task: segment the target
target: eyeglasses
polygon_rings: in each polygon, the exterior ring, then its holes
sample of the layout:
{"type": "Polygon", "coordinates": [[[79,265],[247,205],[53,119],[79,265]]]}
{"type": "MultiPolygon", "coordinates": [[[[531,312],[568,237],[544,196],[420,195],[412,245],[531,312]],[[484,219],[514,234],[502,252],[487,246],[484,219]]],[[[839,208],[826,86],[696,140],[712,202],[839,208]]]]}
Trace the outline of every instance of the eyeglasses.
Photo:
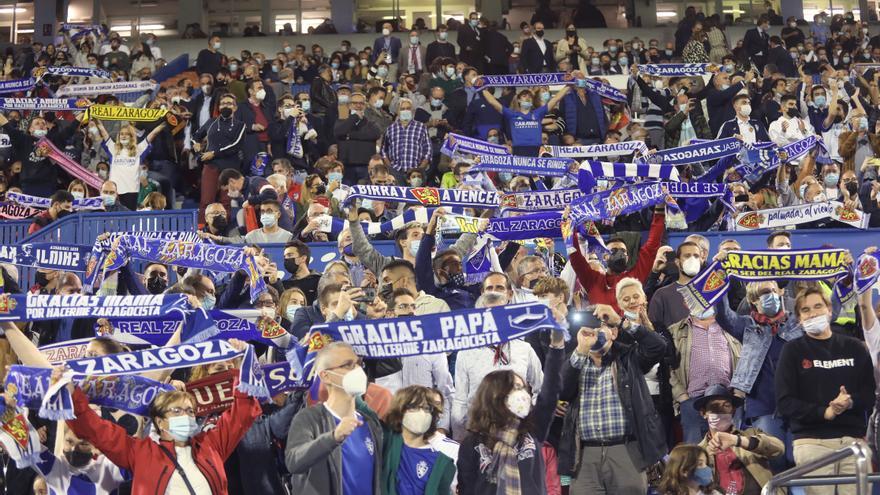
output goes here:
{"type": "Polygon", "coordinates": [[[334,367],[330,367],[326,369],[328,371],[337,369],[352,370],[363,365],[363,358],[358,358],[355,360],[350,360],[343,363],[339,365],[334,367]]]}
{"type": "Polygon", "coordinates": [[[396,309],[409,310],[415,311],[416,307],[416,303],[411,303],[413,304],[397,304],[395,307],[396,309]]]}
{"type": "Polygon", "coordinates": [[[195,412],[194,408],[190,407],[183,408],[181,407],[171,407],[166,411],[165,416],[168,416],[168,414],[175,416],[179,416],[183,414],[190,416],[195,416],[195,412]]]}
{"type": "Polygon", "coordinates": [[[274,308],[276,306],[273,300],[261,300],[263,301],[258,300],[254,305],[255,308],[259,308],[270,307],[274,308]]]}

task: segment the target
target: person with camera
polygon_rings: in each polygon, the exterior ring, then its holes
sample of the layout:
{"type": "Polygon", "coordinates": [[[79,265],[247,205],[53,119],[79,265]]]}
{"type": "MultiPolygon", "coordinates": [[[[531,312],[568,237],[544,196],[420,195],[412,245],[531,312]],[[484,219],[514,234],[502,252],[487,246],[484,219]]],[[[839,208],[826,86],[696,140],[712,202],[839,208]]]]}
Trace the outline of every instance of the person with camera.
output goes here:
{"type": "Polygon", "coordinates": [[[572,495],[603,493],[633,494],[646,492],[647,485],[645,470],[660,460],[666,452],[665,437],[659,415],[655,409],[643,370],[649,369],[663,357],[667,344],[660,335],[627,318],[621,318],[610,305],[598,304],[577,333],[577,347],[563,367],[561,400],[568,401],[558,453],[558,470],[560,475],[570,475],[573,479],[569,490],[572,495]]]}

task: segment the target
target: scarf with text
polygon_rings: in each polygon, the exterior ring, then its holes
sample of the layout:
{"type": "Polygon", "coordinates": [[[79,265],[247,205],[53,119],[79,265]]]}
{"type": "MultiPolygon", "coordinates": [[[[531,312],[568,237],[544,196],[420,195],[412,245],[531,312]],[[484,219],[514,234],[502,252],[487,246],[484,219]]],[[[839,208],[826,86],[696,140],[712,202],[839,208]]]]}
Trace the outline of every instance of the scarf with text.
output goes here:
{"type": "Polygon", "coordinates": [[[733,225],[735,231],[746,231],[760,229],[775,229],[827,219],[831,219],[859,229],[867,229],[870,215],[858,210],[850,208],[838,201],[824,201],[826,202],[810,203],[785,207],[743,212],[736,215],[733,225]]]}
{"type": "Polygon", "coordinates": [[[818,145],[821,149],[825,149],[821,137],[813,135],[780,147],[774,147],[772,143],[752,145],[744,145],[738,156],[740,163],[735,169],[747,180],[756,180],[764,173],[778,167],[780,163],[800,159],[818,145]]]}
{"type": "Polygon", "coordinates": [[[663,64],[642,64],[637,67],[640,73],[656,76],[668,77],[681,76],[685,77],[703,75],[717,72],[720,68],[717,64],[711,63],[667,63],[663,64]]]}
{"type": "Polygon", "coordinates": [[[699,313],[715,304],[729,289],[729,278],[733,277],[744,281],[813,280],[822,280],[849,274],[850,268],[847,262],[847,251],[842,249],[808,249],[810,250],[766,251],[730,251],[721,261],[715,261],[688,283],[678,288],[692,313],[699,313]]]}
{"type": "Polygon", "coordinates": [[[303,372],[301,376],[310,377],[314,359],[321,348],[333,341],[344,341],[352,346],[357,355],[370,359],[378,359],[450,352],[501,344],[510,340],[520,338],[539,329],[549,329],[565,332],[564,328],[556,322],[549,308],[542,303],[533,302],[488,308],[467,309],[427,315],[369,320],[342,321],[312,326],[305,347],[294,347],[288,354],[288,360],[301,359],[303,372]]]}
{"type": "Polygon", "coordinates": [[[66,66],[48,66],[44,67],[39,67],[34,69],[34,74],[37,79],[41,79],[46,75],[50,75],[64,77],[84,77],[95,78],[110,79],[110,73],[104,69],[84,67],[66,66]]]}
{"type": "Polygon", "coordinates": [[[566,158],[547,158],[504,155],[490,155],[478,154],[475,158],[471,172],[505,172],[517,175],[553,177],[561,177],[566,175],[573,160],[566,158]]]}
{"type": "Polygon", "coordinates": [[[122,105],[93,105],[89,107],[87,118],[103,120],[116,121],[150,122],[155,121],[166,116],[169,110],[160,108],[145,108],[129,107],[122,105]]]}
{"type": "Polygon", "coordinates": [[[153,82],[148,80],[146,81],[126,81],[90,84],[68,85],[63,86],[55,93],[55,97],[88,96],[107,94],[115,94],[142,93],[155,90],[157,85],[153,82]]]}
{"type": "Polygon", "coordinates": [[[51,364],[59,364],[69,360],[77,359],[85,357],[87,348],[93,338],[89,338],[77,339],[54,343],[39,347],[40,352],[51,364]]]}
{"type": "Polygon", "coordinates": [[[622,156],[636,153],[643,154],[649,150],[643,141],[626,141],[624,142],[589,145],[558,146],[550,145],[542,147],[542,151],[549,152],[552,156],[562,158],[600,158],[612,156],[622,156]]]}
{"type": "MultiPolygon", "coordinates": [[[[11,191],[6,193],[6,199],[20,205],[30,207],[36,209],[48,209],[51,204],[51,199],[24,194],[11,191]]],[[[94,210],[103,209],[103,201],[101,197],[89,198],[73,199],[73,210],[94,210]]]]}
{"type": "Polygon", "coordinates": [[[501,197],[501,207],[506,211],[533,211],[548,210],[557,211],[561,210],[578,198],[583,196],[583,192],[578,189],[554,189],[543,191],[533,191],[509,193],[504,193],[501,197]]]}
{"type": "Polygon", "coordinates": [[[14,202],[0,202],[0,218],[6,219],[17,220],[30,218],[42,212],[41,210],[28,206],[24,206],[14,202]]]}
{"type": "Polygon", "coordinates": [[[187,296],[182,294],[154,295],[99,296],[75,295],[48,295],[28,293],[26,294],[0,294],[0,321],[30,321],[69,318],[151,318],[160,317],[172,311],[190,310],[187,296]]]}
{"type": "Polygon", "coordinates": [[[587,91],[595,92],[601,97],[617,102],[623,103],[627,102],[627,96],[619,90],[596,79],[587,78],[582,80],[581,80],[587,91]]]}
{"type": "Polygon", "coordinates": [[[0,93],[6,93],[22,91],[29,91],[35,87],[36,81],[34,78],[24,78],[20,79],[0,81],[0,93]]]}
{"type": "Polygon", "coordinates": [[[419,187],[415,188],[396,186],[362,185],[355,185],[350,188],[350,193],[344,202],[348,203],[357,198],[411,204],[419,204],[425,206],[443,206],[473,208],[497,208],[500,203],[500,194],[496,191],[491,191],[472,189],[451,189],[428,187],[419,187]]]}
{"type": "Polygon", "coordinates": [[[42,403],[41,416],[51,420],[73,419],[72,399],[65,386],[79,376],[99,377],[110,376],[137,375],[155,371],[184,368],[242,358],[239,374],[238,390],[251,396],[262,399],[269,399],[268,389],[252,346],[240,351],[224,340],[207,340],[202,342],[181,344],[174,346],[87,358],[66,362],[67,369],[63,378],[48,388],[42,403]]]}
{"type": "Polygon", "coordinates": [[[0,109],[7,110],[23,110],[46,111],[65,111],[84,110],[90,105],[87,100],[79,98],[35,98],[23,97],[21,98],[9,97],[0,98],[0,109]]]}
{"type": "MultiPolygon", "coordinates": [[[[121,410],[141,416],[148,416],[151,403],[159,393],[175,390],[173,386],[160,383],[154,380],[136,375],[104,376],[89,376],[79,375],[74,380],[75,385],[80,387],[88,397],[91,404],[121,410]]],[[[6,389],[14,393],[18,404],[31,409],[40,410],[45,396],[50,386],[51,368],[40,368],[17,365],[12,365],[9,370],[5,383],[6,389]]],[[[47,411],[41,411],[41,417],[45,414],[52,415],[47,411]]]]}
{"type": "MultiPolygon", "coordinates": [[[[84,167],[58,148],[47,138],[43,137],[36,143],[36,147],[69,174],[73,177],[81,180],[91,187],[100,190],[103,184],[104,180],[94,172],[84,167]]],[[[101,198],[86,198],[89,200],[98,200],[101,198]]]]}
{"type": "Polygon", "coordinates": [[[483,75],[476,78],[473,84],[476,88],[502,87],[515,86],[549,86],[565,84],[576,84],[577,81],[574,75],[566,73],[537,73],[535,74],[518,74],[496,75],[483,75]]]}
{"type": "Polygon", "coordinates": [[[136,236],[148,239],[159,239],[178,240],[182,242],[203,242],[197,232],[185,231],[187,232],[171,231],[148,231],[146,232],[114,232],[105,238],[96,240],[93,246],[86,265],[85,275],[83,281],[83,289],[85,293],[91,293],[98,288],[103,281],[104,273],[103,267],[110,252],[111,247],[116,239],[124,235],[136,236]]]}
{"type": "Polygon", "coordinates": [[[446,136],[440,150],[441,153],[452,158],[457,153],[477,154],[488,155],[510,155],[509,150],[504,146],[486,141],[450,132],[446,136]]]}
{"type": "Polygon", "coordinates": [[[152,239],[127,234],[120,237],[116,248],[109,253],[103,267],[104,273],[120,269],[131,258],[135,258],[188,268],[195,268],[217,272],[235,272],[242,269],[247,273],[250,284],[250,298],[252,303],[267,287],[260,273],[254,256],[246,254],[242,247],[224,246],[202,242],[187,242],[178,240],[152,239]]]}
{"type": "Polygon", "coordinates": [[[88,246],[46,243],[29,243],[17,245],[0,245],[0,263],[7,263],[20,266],[25,266],[48,270],[55,270],[81,272],[85,272],[86,260],[91,250],[88,246]]]}
{"type": "Polygon", "coordinates": [[[685,146],[657,151],[644,157],[642,161],[649,163],[662,163],[668,165],[682,165],[720,159],[725,156],[736,155],[743,148],[743,142],[734,137],[717,140],[699,141],[685,146]]]}
{"type": "MultiPolygon", "coordinates": [[[[203,417],[222,412],[230,407],[234,401],[233,388],[237,370],[232,369],[206,377],[186,384],[186,390],[195,398],[196,417],[203,417]]],[[[284,362],[261,365],[270,397],[274,397],[287,391],[308,389],[308,385],[300,378],[295,369],[290,363],[284,362]]]]}

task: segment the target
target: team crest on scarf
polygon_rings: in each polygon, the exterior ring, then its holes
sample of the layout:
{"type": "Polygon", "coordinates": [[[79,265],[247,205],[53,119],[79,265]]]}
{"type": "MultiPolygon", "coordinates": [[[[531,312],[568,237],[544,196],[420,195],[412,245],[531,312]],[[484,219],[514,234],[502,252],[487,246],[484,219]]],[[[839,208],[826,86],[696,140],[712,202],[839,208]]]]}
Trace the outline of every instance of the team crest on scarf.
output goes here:
{"type": "Polygon", "coordinates": [[[86,268],[85,277],[87,278],[91,277],[94,273],[95,269],[97,266],[97,260],[95,256],[90,256],[87,263],[86,268]]]}
{"type": "Polygon", "coordinates": [[[751,229],[755,229],[758,228],[761,220],[761,215],[755,212],[752,212],[748,214],[741,217],[737,222],[740,226],[751,229]]]}
{"type": "Polygon", "coordinates": [[[257,323],[257,327],[263,338],[270,339],[275,339],[285,334],[286,330],[281,325],[271,318],[261,318],[257,323]]]}
{"type": "Polygon", "coordinates": [[[861,262],[858,267],[859,273],[862,278],[866,278],[874,276],[878,271],[879,267],[877,258],[872,256],[864,256],[861,262]]]}
{"type": "Polygon", "coordinates": [[[320,332],[314,332],[309,339],[309,344],[308,348],[309,352],[316,352],[321,350],[324,346],[329,344],[332,340],[329,336],[320,332]]]}
{"type": "Polygon", "coordinates": [[[2,424],[2,430],[8,434],[22,449],[27,449],[29,441],[29,435],[27,423],[23,415],[19,413],[15,407],[7,407],[0,419],[0,424],[2,424]]]}
{"type": "Polygon", "coordinates": [[[724,286],[726,273],[722,270],[715,270],[707,279],[702,290],[706,292],[711,292],[716,290],[724,286]]]}
{"type": "Polygon", "coordinates": [[[839,216],[841,220],[848,221],[860,221],[861,217],[860,213],[852,208],[845,206],[840,206],[835,209],[835,213],[839,216]]]}
{"type": "Polygon", "coordinates": [[[7,314],[12,312],[16,308],[17,304],[16,300],[12,298],[8,293],[4,295],[0,295],[0,314],[7,314]]]}
{"type": "Polygon", "coordinates": [[[436,188],[424,187],[410,189],[417,200],[418,200],[425,206],[440,206],[440,198],[438,190],[436,188]]]}
{"type": "Polygon", "coordinates": [[[507,194],[502,196],[501,201],[501,208],[513,208],[517,207],[517,203],[516,196],[511,194],[507,194]]]}

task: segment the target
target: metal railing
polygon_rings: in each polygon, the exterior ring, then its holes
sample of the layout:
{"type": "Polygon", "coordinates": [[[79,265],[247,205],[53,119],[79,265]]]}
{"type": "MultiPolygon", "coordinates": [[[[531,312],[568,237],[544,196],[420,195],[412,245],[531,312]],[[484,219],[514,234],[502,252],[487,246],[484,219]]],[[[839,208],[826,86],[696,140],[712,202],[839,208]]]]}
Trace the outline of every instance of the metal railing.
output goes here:
{"type": "Polygon", "coordinates": [[[856,495],[870,495],[868,474],[870,450],[866,443],[860,440],[820,458],[804,464],[796,466],[773,477],[762,489],[762,495],[773,495],[777,489],[782,487],[803,486],[820,486],[844,484],[856,484],[856,495]],[[824,467],[841,461],[854,455],[856,464],[856,475],[806,477],[807,474],[824,467]]]}

